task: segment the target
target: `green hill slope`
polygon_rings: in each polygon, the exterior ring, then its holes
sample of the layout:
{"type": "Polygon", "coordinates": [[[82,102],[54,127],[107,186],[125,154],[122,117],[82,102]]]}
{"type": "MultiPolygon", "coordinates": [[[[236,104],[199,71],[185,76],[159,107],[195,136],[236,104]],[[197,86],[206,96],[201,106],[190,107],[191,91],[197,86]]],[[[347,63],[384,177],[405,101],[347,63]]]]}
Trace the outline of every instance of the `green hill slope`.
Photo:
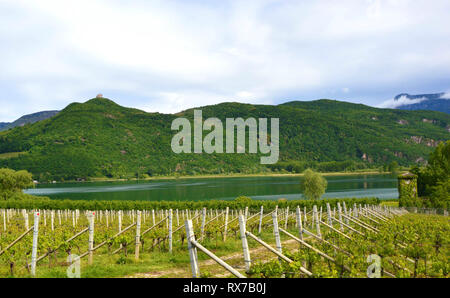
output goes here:
{"type": "Polygon", "coordinates": [[[276,106],[227,103],[202,107],[203,118],[216,117],[222,119],[239,117],[280,118],[280,162],[273,166],[260,166],[258,154],[174,154],[170,146],[171,139],[175,132],[170,129],[172,120],[180,116],[193,119],[193,109],[176,114],[147,113],[136,109],[122,107],[105,98],[96,98],[83,103],[72,103],[52,118],[0,133],[0,154],[12,152],[27,152],[11,158],[0,159],[0,167],[5,166],[15,169],[28,169],[39,180],[69,180],[92,177],[108,177],[121,178],[148,175],[174,175],[217,174],[234,172],[255,173],[279,167],[299,171],[308,166],[315,166],[324,170],[350,170],[356,167],[373,167],[395,160],[404,166],[426,158],[438,141],[449,139],[450,115],[431,111],[407,111],[373,108],[362,105],[326,100],[307,102],[291,102],[276,106]]]}

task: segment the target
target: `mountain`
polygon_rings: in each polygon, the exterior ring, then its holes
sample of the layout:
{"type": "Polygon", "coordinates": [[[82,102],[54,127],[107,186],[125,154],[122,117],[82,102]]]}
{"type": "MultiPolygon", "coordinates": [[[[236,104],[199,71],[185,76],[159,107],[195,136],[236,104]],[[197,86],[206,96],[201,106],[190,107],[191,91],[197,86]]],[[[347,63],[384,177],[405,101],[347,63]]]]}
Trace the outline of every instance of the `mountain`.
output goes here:
{"type": "Polygon", "coordinates": [[[33,123],[50,118],[57,114],[60,111],[43,111],[35,113],[26,115],[25,115],[21,117],[13,122],[10,123],[6,122],[0,122],[0,131],[1,131],[13,128],[19,126],[24,126],[25,124],[29,124],[33,123]]]}
{"type": "Polygon", "coordinates": [[[123,107],[106,98],[95,98],[83,103],[73,103],[51,118],[28,125],[0,132],[0,167],[29,170],[38,181],[87,179],[91,177],[123,178],[162,175],[181,175],[243,173],[254,173],[283,170],[299,172],[310,166],[322,171],[340,171],[381,166],[393,161],[406,165],[425,160],[439,141],[448,140],[450,135],[450,115],[433,111],[411,111],[373,108],[364,105],[330,100],[320,100],[308,102],[297,101],[276,105],[258,105],[227,102],[198,108],[202,110],[203,118],[216,117],[225,122],[225,118],[280,118],[280,159],[276,165],[260,165],[260,154],[174,154],[171,149],[171,140],[176,132],[171,130],[172,121],[178,117],[187,117],[192,123],[194,108],[175,114],[149,113],[136,109],[123,107]]]}
{"type": "Polygon", "coordinates": [[[394,99],[395,108],[405,110],[428,110],[444,112],[450,114],[450,95],[445,93],[427,94],[412,95],[405,93],[397,95],[394,99]]]}

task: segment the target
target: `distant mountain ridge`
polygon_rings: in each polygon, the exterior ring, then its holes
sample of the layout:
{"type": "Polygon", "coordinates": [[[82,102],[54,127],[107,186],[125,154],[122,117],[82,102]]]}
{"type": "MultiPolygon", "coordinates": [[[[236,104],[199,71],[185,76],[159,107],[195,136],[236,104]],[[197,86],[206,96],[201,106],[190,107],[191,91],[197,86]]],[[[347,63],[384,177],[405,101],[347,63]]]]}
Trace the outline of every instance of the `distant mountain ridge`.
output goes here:
{"type": "Polygon", "coordinates": [[[411,95],[406,93],[398,94],[394,99],[394,104],[401,104],[394,108],[405,110],[429,110],[443,112],[450,114],[450,95],[446,97],[446,93],[441,92],[443,93],[425,94],[411,95]]]}
{"type": "Polygon", "coordinates": [[[28,125],[0,132],[0,154],[22,152],[18,157],[0,158],[0,166],[15,169],[27,169],[40,181],[84,179],[90,177],[122,178],[163,175],[181,175],[247,173],[257,173],[282,170],[300,172],[310,166],[325,171],[340,171],[380,166],[396,160],[401,166],[426,160],[429,154],[438,143],[450,139],[450,115],[434,111],[407,111],[395,109],[382,109],[328,99],[307,102],[295,101],[277,105],[260,105],[229,102],[201,107],[203,118],[216,117],[223,121],[227,118],[280,118],[280,159],[276,165],[266,166],[260,164],[259,154],[177,154],[171,151],[171,139],[176,132],[171,130],[171,122],[178,117],[185,117],[193,122],[194,108],[175,114],[149,113],[136,109],[123,107],[105,98],[95,98],[83,103],[72,103],[54,117],[28,125]]]}
{"type": "Polygon", "coordinates": [[[44,120],[52,117],[59,113],[60,112],[56,110],[52,110],[50,111],[43,111],[30,114],[26,115],[23,116],[13,122],[0,122],[0,131],[1,131],[13,128],[19,126],[24,126],[25,124],[29,124],[44,120]]]}

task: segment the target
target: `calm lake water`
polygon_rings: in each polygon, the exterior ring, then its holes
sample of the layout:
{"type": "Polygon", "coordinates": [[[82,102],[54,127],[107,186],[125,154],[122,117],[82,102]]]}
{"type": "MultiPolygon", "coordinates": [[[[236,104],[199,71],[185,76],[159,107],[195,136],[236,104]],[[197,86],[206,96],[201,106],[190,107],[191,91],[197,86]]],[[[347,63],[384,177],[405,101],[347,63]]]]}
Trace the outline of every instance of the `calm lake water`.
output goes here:
{"type": "MultiPolygon", "coordinates": [[[[98,182],[76,183],[40,184],[35,188],[26,190],[29,194],[46,196],[56,199],[116,200],[192,200],[196,201],[213,199],[230,200],[240,195],[245,195],[254,199],[273,200],[281,198],[292,199],[302,199],[303,197],[300,191],[300,177],[235,177],[231,178],[180,179],[133,182],[98,182]]],[[[377,197],[381,199],[398,198],[397,179],[389,175],[354,175],[350,176],[327,176],[328,184],[327,193],[323,196],[328,198],[367,197],[377,197]]]]}

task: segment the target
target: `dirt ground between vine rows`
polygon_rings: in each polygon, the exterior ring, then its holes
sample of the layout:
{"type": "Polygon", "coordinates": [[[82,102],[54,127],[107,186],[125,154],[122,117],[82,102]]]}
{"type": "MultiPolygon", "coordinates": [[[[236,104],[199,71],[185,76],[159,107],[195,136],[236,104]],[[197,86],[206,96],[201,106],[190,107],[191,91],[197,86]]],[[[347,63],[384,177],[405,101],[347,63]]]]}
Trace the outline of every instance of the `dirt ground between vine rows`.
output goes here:
{"type": "MultiPolygon", "coordinates": [[[[183,278],[188,278],[192,276],[190,264],[187,264],[182,267],[163,271],[157,271],[145,273],[138,273],[126,276],[124,278],[176,278],[174,277],[183,278]]],[[[218,264],[212,259],[199,261],[200,274],[207,272],[213,277],[233,277],[231,273],[230,273],[218,264]]],[[[242,251],[229,255],[223,256],[220,258],[244,275],[245,268],[242,251]]],[[[250,255],[252,260],[267,261],[277,258],[273,253],[269,251],[263,246],[258,247],[250,250],[250,255]]],[[[282,244],[283,249],[292,250],[298,248],[299,244],[294,240],[285,240],[282,244]]]]}

